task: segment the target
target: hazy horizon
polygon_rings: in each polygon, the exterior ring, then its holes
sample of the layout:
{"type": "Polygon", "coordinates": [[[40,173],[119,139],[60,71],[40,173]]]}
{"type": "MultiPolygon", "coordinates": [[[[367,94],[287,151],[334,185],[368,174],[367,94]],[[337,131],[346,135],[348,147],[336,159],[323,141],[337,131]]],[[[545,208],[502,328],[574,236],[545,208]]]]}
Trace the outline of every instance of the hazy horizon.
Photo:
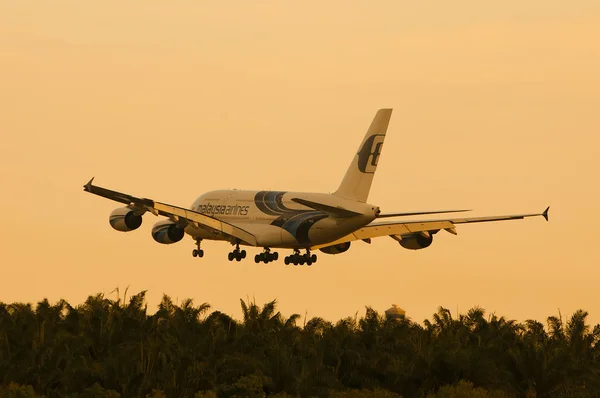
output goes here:
{"type": "Polygon", "coordinates": [[[416,323],[430,317],[441,306],[462,313],[475,306],[518,321],[588,310],[590,324],[600,323],[597,292],[600,273],[595,224],[599,219],[600,121],[600,2],[510,1],[495,5],[466,0],[453,4],[414,1],[280,3],[273,1],[250,3],[147,2],[143,5],[125,2],[82,3],[71,0],[54,3],[0,1],[0,177],[5,227],[0,229],[0,260],[5,275],[0,280],[0,302],[66,299],[74,305],[99,292],[148,290],[149,309],[153,311],[164,293],[178,300],[189,297],[240,318],[239,298],[255,297],[258,305],[277,298],[281,313],[317,316],[334,321],[370,306],[381,313],[396,302],[416,323]],[[151,225],[163,218],[146,215],[141,229],[124,234],[110,228],[107,215],[120,204],[85,193],[81,187],[93,176],[97,185],[187,208],[202,192],[225,188],[330,192],[336,189],[376,110],[387,107],[394,109],[369,200],[386,212],[473,208],[472,216],[540,212],[551,205],[549,223],[542,218],[457,226],[458,236],[441,231],[428,249],[410,252],[388,237],[374,239],[372,245],[355,241],[347,253],[332,256],[321,253],[315,266],[284,266],[281,249],[279,262],[256,265],[251,258],[259,249],[251,249],[245,262],[228,262],[229,243],[203,241],[204,259],[192,258],[193,241],[188,237],[175,245],[158,245],[150,236],[151,225]]]}

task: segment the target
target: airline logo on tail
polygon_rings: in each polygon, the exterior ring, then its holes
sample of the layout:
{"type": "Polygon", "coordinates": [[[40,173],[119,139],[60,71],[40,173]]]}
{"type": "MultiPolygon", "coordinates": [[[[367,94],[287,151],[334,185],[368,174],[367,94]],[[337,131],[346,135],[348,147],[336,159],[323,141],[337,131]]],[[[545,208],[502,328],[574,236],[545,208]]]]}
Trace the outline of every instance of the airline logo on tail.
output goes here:
{"type": "Polygon", "coordinates": [[[374,134],[369,137],[365,142],[358,153],[358,166],[359,170],[363,173],[367,173],[371,174],[375,173],[375,172],[382,148],[385,137],[385,135],[379,134],[374,134]]]}

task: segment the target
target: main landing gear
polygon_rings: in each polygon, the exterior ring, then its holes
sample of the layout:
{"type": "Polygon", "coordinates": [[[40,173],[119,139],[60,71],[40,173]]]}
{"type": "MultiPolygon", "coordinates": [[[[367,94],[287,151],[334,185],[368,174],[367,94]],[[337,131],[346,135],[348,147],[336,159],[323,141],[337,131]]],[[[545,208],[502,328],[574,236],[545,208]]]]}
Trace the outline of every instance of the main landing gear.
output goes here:
{"type": "Polygon", "coordinates": [[[255,263],[264,262],[265,264],[269,262],[278,260],[278,254],[277,252],[271,253],[269,248],[265,248],[265,252],[256,255],[255,258],[255,263]]]}
{"type": "Polygon", "coordinates": [[[285,257],[284,261],[286,265],[290,264],[299,265],[304,265],[305,263],[309,266],[317,262],[317,256],[314,254],[310,255],[310,250],[307,249],[307,254],[301,255],[299,249],[294,249],[294,254],[285,257]]]}
{"type": "Polygon", "coordinates": [[[239,262],[240,261],[246,257],[246,252],[247,251],[243,250],[240,251],[239,244],[237,242],[236,247],[233,251],[228,254],[228,259],[229,261],[233,261],[234,259],[239,262]]]}
{"type": "Polygon", "coordinates": [[[203,257],[204,253],[204,251],[200,248],[201,240],[202,239],[197,239],[196,241],[197,249],[194,249],[192,252],[192,256],[195,257],[203,257]]]}

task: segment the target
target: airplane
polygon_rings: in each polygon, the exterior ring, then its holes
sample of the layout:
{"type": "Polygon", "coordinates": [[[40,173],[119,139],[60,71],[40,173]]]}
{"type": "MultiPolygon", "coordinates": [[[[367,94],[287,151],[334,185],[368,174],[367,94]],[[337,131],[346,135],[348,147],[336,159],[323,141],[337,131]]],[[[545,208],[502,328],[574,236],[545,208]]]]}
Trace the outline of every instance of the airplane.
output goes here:
{"type": "Polygon", "coordinates": [[[375,220],[409,216],[465,212],[470,210],[445,210],[397,213],[382,213],[379,207],[367,202],[374,175],[380,158],[392,112],[390,108],[378,110],[356,152],[337,190],[332,193],[312,193],[281,191],[219,190],[208,192],[198,197],[189,208],[180,207],[107,189],[93,184],[94,177],[83,187],[85,191],[126,205],[116,209],[109,215],[109,224],[116,230],[124,232],[136,230],[141,226],[144,213],[149,213],[167,218],[154,224],[150,233],[155,241],[162,244],[171,244],[181,241],[186,234],[195,240],[196,246],[191,255],[200,258],[205,256],[200,244],[204,240],[217,240],[229,242],[234,248],[228,255],[229,261],[240,261],[246,257],[246,250],[241,250],[240,246],[263,248],[262,252],[254,256],[255,263],[277,261],[279,256],[273,249],[292,249],[292,254],[285,257],[284,264],[311,265],[318,260],[314,250],[333,255],[348,251],[352,242],[361,240],[370,244],[373,238],[386,236],[398,241],[403,248],[414,250],[424,249],[431,245],[435,234],[442,230],[457,235],[456,224],[522,219],[529,217],[543,216],[547,222],[549,207],[540,213],[464,218],[446,218],[418,221],[379,221],[375,220]]]}

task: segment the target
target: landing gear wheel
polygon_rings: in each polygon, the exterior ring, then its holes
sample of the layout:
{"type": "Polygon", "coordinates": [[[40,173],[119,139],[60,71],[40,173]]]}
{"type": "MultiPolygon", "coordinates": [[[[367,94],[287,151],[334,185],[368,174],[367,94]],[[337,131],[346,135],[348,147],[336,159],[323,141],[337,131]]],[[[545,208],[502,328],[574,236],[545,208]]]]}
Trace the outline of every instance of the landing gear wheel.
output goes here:
{"type": "Polygon", "coordinates": [[[300,253],[298,249],[294,249],[294,253],[289,256],[285,258],[288,259],[288,263],[290,263],[296,266],[300,263],[300,253]]]}
{"type": "Polygon", "coordinates": [[[196,243],[197,248],[192,251],[192,256],[195,257],[203,257],[204,253],[204,251],[200,248],[201,240],[202,239],[198,239],[197,238],[196,243]]]}
{"type": "Polygon", "coordinates": [[[235,260],[239,262],[240,261],[246,257],[246,251],[244,250],[240,250],[239,243],[239,241],[235,243],[235,249],[231,252],[228,255],[229,262],[235,260]]]}
{"type": "Polygon", "coordinates": [[[312,260],[310,255],[308,254],[310,253],[306,253],[306,254],[302,256],[303,258],[304,263],[308,265],[308,266],[312,265],[312,260]]]}
{"type": "Polygon", "coordinates": [[[301,254],[299,249],[294,249],[294,253],[284,259],[286,264],[303,265],[305,264],[309,266],[317,262],[317,257],[315,254],[311,254],[308,248],[305,254],[301,254]]]}
{"type": "MultiPolygon", "coordinates": [[[[278,253],[276,252],[271,253],[269,249],[270,248],[265,248],[265,252],[256,255],[255,257],[255,261],[256,263],[261,262],[267,263],[278,260],[278,253]]],[[[245,253],[244,250],[243,253],[245,253]]]]}
{"type": "Polygon", "coordinates": [[[288,265],[290,264],[290,260],[289,256],[286,256],[284,260],[284,262],[287,266],[288,265]]]}

